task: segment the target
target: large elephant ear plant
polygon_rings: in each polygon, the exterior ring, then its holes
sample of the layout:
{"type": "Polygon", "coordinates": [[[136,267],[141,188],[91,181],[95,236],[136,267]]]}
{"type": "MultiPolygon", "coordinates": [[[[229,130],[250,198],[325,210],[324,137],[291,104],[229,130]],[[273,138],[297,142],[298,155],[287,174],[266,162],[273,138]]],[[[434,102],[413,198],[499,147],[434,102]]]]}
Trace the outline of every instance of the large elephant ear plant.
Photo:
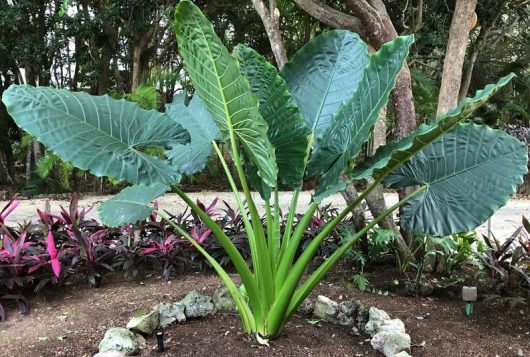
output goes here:
{"type": "Polygon", "coordinates": [[[153,210],[149,203],[179,181],[181,175],[200,171],[213,150],[223,165],[244,221],[252,258],[252,267],[247,265],[239,252],[219,226],[176,186],[175,191],[209,227],[227,252],[245,288],[245,296],[219,264],[180,227],[170,221],[176,230],[205,256],[216,270],[235,299],[245,332],[255,335],[260,344],[278,336],[286,322],[316,285],[355,241],[400,206],[405,206],[401,224],[407,229],[420,233],[445,235],[470,230],[483,222],[508,200],[527,169],[527,147],[501,131],[462,122],[511,79],[511,75],[465,99],[455,108],[434,119],[430,125],[423,125],[407,137],[381,147],[373,157],[355,167],[356,158],[367,141],[407,56],[413,36],[398,37],[371,54],[357,34],[346,31],[332,31],[321,34],[305,45],[280,72],[263,57],[250,48],[240,45],[230,54],[216,35],[211,24],[191,1],[183,0],[176,6],[174,27],[181,57],[196,91],[190,103],[182,94],[166,107],[165,113],[143,110],[138,105],[104,96],[98,97],[45,87],[12,86],[4,93],[3,100],[18,125],[40,140],[53,152],[65,160],[96,175],[111,176],[134,184],[100,207],[101,218],[107,225],[116,226],[134,222],[146,216],[153,210]],[[308,264],[324,239],[374,187],[381,183],[396,188],[415,186],[415,190],[359,231],[350,234],[342,245],[318,268],[302,280],[308,264]],[[334,219],[326,224],[297,259],[296,254],[304,231],[322,199],[343,189],[350,180],[374,177],[373,183],[334,219]],[[293,226],[299,194],[304,177],[319,177],[313,201],[297,225],[293,226]],[[280,223],[278,186],[294,191],[285,227],[280,223]],[[238,175],[233,177],[218,146],[219,141],[228,145],[238,175]],[[256,204],[251,195],[251,186],[260,193],[265,205],[266,223],[262,224],[256,204]],[[163,159],[145,154],[144,147],[161,147],[166,151],[163,159]],[[236,180],[242,189],[243,197],[239,195],[236,180]]]}

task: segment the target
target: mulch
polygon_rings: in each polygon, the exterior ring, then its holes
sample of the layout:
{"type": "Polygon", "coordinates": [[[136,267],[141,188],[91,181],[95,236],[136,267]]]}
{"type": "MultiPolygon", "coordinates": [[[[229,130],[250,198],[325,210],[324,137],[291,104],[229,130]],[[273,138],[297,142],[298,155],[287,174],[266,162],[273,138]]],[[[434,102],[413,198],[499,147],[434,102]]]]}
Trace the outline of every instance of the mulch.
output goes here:
{"type": "MultiPolygon", "coordinates": [[[[211,293],[222,284],[212,273],[192,273],[181,275],[168,282],[155,275],[146,277],[141,281],[131,281],[116,273],[105,275],[101,289],[92,289],[83,280],[57,290],[48,290],[31,300],[30,315],[20,315],[14,307],[7,307],[8,320],[0,324],[0,356],[18,357],[39,356],[91,356],[97,352],[99,342],[108,328],[125,325],[135,310],[153,308],[158,302],[179,300],[194,288],[204,293],[211,293]]],[[[477,302],[472,317],[465,317],[463,303],[457,298],[429,297],[415,297],[392,294],[384,295],[362,292],[354,288],[345,272],[336,272],[318,286],[312,297],[322,294],[338,301],[355,298],[367,305],[384,309],[393,318],[402,318],[412,339],[412,356],[516,356],[521,352],[530,357],[530,308],[527,304],[513,307],[502,301],[477,302]]],[[[296,316],[287,324],[283,333],[269,348],[256,346],[241,330],[238,315],[219,313],[212,318],[190,321],[172,326],[165,330],[166,353],[156,353],[156,341],[152,336],[147,339],[148,346],[139,356],[253,356],[257,355],[278,356],[377,356],[370,345],[368,336],[353,336],[349,328],[316,322],[309,316],[296,316]]]]}

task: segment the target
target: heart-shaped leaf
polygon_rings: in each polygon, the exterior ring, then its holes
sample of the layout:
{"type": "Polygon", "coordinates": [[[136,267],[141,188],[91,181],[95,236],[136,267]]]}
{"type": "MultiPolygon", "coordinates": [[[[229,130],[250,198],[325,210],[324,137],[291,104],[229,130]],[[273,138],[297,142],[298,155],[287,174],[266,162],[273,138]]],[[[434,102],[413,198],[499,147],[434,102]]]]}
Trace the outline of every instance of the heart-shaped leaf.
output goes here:
{"type": "Polygon", "coordinates": [[[427,147],[388,176],[385,182],[389,187],[400,188],[412,185],[427,185],[426,189],[411,199],[404,207],[400,222],[406,230],[433,235],[447,235],[472,230],[487,220],[497,209],[505,204],[521,182],[527,170],[528,154],[526,145],[502,131],[472,124],[461,124],[427,147]]]}
{"type": "Polygon", "coordinates": [[[116,100],[107,95],[101,96],[92,96],[83,92],[75,92],[45,87],[33,87],[26,85],[12,85],[3,93],[3,100],[10,114],[18,125],[42,142],[47,148],[66,161],[97,176],[107,176],[137,184],[150,184],[157,183],[170,184],[180,181],[179,169],[167,161],[143,152],[146,147],[161,147],[167,150],[189,142],[189,134],[182,126],[156,110],[143,110],[138,104],[123,100],[116,100]]]}

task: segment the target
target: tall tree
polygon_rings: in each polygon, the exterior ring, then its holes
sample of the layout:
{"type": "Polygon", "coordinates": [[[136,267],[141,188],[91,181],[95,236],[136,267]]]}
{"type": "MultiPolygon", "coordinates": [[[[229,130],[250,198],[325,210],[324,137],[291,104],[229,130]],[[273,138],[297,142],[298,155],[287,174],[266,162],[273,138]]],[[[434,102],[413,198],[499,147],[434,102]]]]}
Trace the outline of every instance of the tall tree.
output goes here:
{"type": "MultiPolygon", "coordinates": [[[[469,33],[473,26],[477,0],[457,0],[456,2],[450,29],[447,48],[445,53],[441,85],[438,100],[437,115],[445,113],[450,109],[457,106],[459,98],[459,91],[461,86],[463,65],[469,41],[469,33]]],[[[433,254],[426,257],[425,268],[430,270],[435,269],[442,269],[442,263],[438,264],[439,268],[435,267],[436,258],[433,254]]],[[[431,252],[439,248],[432,241],[428,241],[427,247],[431,252]]]]}
{"type": "Polygon", "coordinates": [[[118,2],[117,9],[126,34],[129,38],[131,57],[131,65],[132,71],[130,92],[135,90],[138,86],[146,77],[149,72],[159,45],[171,30],[173,10],[173,1],[166,0],[164,1],[126,1],[118,2]]]}
{"type": "Polygon", "coordinates": [[[287,55],[280,30],[280,13],[275,0],[268,0],[268,7],[264,0],[252,0],[253,5],[260,16],[263,23],[270,42],[272,51],[274,55],[277,64],[280,69],[284,66],[287,61],[287,55]]]}
{"type": "MultiPolygon", "coordinates": [[[[4,68],[0,68],[5,76],[1,91],[7,88],[10,81],[26,83],[32,85],[49,85],[51,81],[51,74],[50,70],[58,44],[55,40],[54,30],[58,20],[58,12],[59,6],[57,1],[49,0],[41,0],[37,1],[22,1],[10,2],[4,1],[0,9],[0,26],[3,32],[2,41],[9,48],[3,51],[7,58],[1,62],[4,68]]],[[[35,168],[36,162],[42,157],[43,147],[38,141],[31,141],[27,149],[26,162],[26,172],[28,179],[35,168]]],[[[11,150],[7,148],[6,137],[2,136],[3,160],[9,171],[11,164],[11,150]]],[[[0,107],[0,115],[4,124],[10,123],[6,115],[0,107]]],[[[4,180],[8,177],[4,175],[4,180]]]]}
{"type": "MultiPolygon", "coordinates": [[[[487,71],[488,78],[483,78],[485,73],[481,73],[481,83],[476,83],[478,78],[474,77],[476,67],[487,61],[496,63],[497,67],[504,62],[511,64],[519,62],[520,55],[529,51],[518,51],[519,44],[528,47],[528,41],[525,42],[524,33],[528,31],[530,20],[528,16],[530,9],[530,3],[526,1],[494,0],[478,2],[476,10],[478,17],[477,27],[479,28],[477,36],[470,34],[471,42],[467,57],[465,61],[459,97],[463,98],[468,95],[470,90],[481,88],[481,84],[489,79],[498,77],[506,72],[502,70],[487,71]],[[509,47],[508,53],[503,51],[509,47]],[[475,86],[471,85],[475,78],[475,86]]],[[[524,76],[524,64],[523,68],[515,66],[510,70],[524,76]]]]}
{"type": "Polygon", "coordinates": [[[470,25],[474,16],[477,0],[457,0],[449,33],[447,49],[445,54],[441,85],[438,101],[437,113],[438,115],[446,112],[450,109],[456,107],[458,102],[462,78],[462,73],[465,56],[469,40],[470,25]]]}

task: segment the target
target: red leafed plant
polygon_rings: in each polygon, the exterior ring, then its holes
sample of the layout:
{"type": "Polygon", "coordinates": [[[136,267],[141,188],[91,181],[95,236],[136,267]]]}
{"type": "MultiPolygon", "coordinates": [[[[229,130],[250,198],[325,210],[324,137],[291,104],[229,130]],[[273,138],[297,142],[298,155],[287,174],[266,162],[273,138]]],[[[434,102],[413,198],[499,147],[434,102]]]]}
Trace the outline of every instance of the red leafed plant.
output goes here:
{"type": "Polygon", "coordinates": [[[19,201],[15,196],[4,206],[0,212],[0,223],[5,225],[5,221],[9,215],[13,212],[13,210],[17,208],[20,203],[20,199],[19,201]]]}
{"type": "Polygon", "coordinates": [[[196,201],[198,207],[211,218],[213,218],[220,217],[220,213],[216,211],[216,207],[218,200],[217,196],[210,204],[207,208],[200,200],[196,201]]]}
{"type": "Polygon", "coordinates": [[[55,245],[55,241],[52,233],[50,229],[48,229],[47,242],[47,250],[50,257],[50,264],[52,268],[54,274],[57,278],[60,277],[61,269],[61,265],[59,261],[59,255],[55,245]]]}
{"type": "Polygon", "coordinates": [[[191,235],[194,239],[196,241],[200,244],[202,245],[204,242],[210,235],[212,231],[209,229],[205,229],[201,227],[197,226],[194,226],[192,230],[191,235]]]}
{"type": "Polygon", "coordinates": [[[23,272],[31,266],[33,262],[41,260],[37,256],[33,255],[25,255],[25,249],[32,245],[34,242],[26,242],[26,233],[24,230],[16,239],[7,234],[4,235],[2,242],[3,247],[0,251],[0,257],[1,267],[6,268],[9,272],[11,278],[5,280],[4,284],[10,289],[12,289],[15,283],[21,286],[23,285],[23,272]]]}
{"type": "Polygon", "coordinates": [[[170,275],[173,268],[177,269],[179,260],[178,253],[182,250],[178,243],[174,235],[170,235],[161,242],[153,239],[148,242],[148,247],[143,249],[142,252],[145,256],[150,258],[155,261],[163,264],[163,275],[166,280],[169,280],[170,275]]]}
{"type": "MultiPolygon", "coordinates": [[[[2,244],[2,249],[0,249],[0,289],[8,290],[4,293],[0,290],[0,298],[3,299],[12,299],[17,301],[21,312],[25,314],[28,310],[26,300],[23,295],[24,288],[32,283],[35,278],[34,273],[40,268],[47,263],[47,254],[35,242],[27,241],[27,235],[26,231],[20,232],[17,236],[13,236],[11,231],[1,223],[0,227],[3,233],[2,244]]],[[[3,309],[0,305],[0,321],[6,317],[3,309]]]]}
{"type": "Polygon", "coordinates": [[[98,271],[98,267],[103,267],[108,270],[114,270],[111,266],[104,262],[107,256],[111,254],[111,252],[108,247],[111,242],[107,240],[108,235],[109,233],[107,229],[101,229],[94,232],[75,230],[67,230],[68,239],[64,244],[65,252],[74,255],[77,260],[84,263],[87,271],[89,283],[95,287],[99,287],[101,280],[101,276],[98,271]]]}

